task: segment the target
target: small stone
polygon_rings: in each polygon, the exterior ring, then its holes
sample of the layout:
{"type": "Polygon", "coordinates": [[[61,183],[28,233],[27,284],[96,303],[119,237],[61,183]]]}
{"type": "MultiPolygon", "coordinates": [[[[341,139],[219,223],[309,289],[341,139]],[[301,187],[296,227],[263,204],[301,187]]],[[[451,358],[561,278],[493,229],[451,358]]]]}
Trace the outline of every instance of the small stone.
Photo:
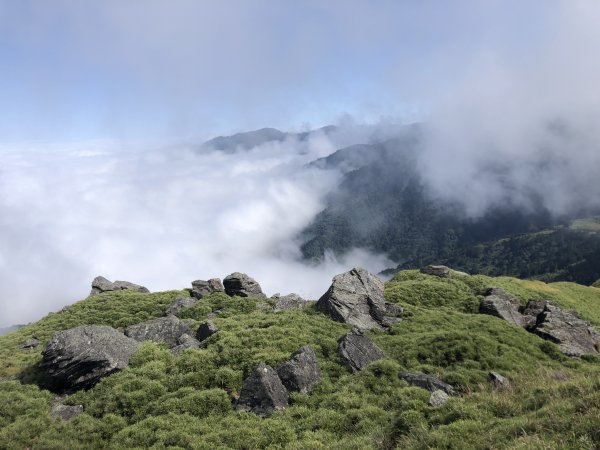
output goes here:
{"type": "Polygon", "coordinates": [[[449,397],[447,393],[442,390],[434,390],[431,394],[429,399],[428,402],[429,405],[435,408],[443,406],[449,399],[449,397]]]}
{"type": "Polygon", "coordinates": [[[421,388],[426,389],[432,392],[436,390],[440,390],[444,391],[447,395],[455,395],[455,391],[452,386],[444,382],[433,376],[421,373],[402,372],[398,376],[405,381],[410,384],[421,388]]]}
{"type": "Polygon", "coordinates": [[[507,388],[511,385],[510,384],[509,380],[505,377],[496,372],[491,371],[488,375],[488,381],[494,385],[497,389],[502,389],[507,388]]]}

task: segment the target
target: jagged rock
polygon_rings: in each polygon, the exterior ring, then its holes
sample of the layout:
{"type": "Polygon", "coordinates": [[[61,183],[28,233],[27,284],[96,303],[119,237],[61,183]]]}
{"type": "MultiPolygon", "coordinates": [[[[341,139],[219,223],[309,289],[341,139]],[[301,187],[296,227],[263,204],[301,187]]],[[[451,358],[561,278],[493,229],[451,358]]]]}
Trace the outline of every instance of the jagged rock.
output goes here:
{"type": "Polygon", "coordinates": [[[55,333],[43,352],[39,368],[45,372],[57,385],[58,389],[78,389],[92,387],[100,378],[127,367],[130,357],[138,349],[139,343],[108,326],[87,325],[55,333]]]}
{"type": "Polygon", "coordinates": [[[52,406],[50,413],[53,417],[68,421],[78,416],[84,412],[84,408],[83,405],[70,405],[56,404],[52,406]]]}
{"type": "Polygon", "coordinates": [[[536,326],[537,318],[544,310],[546,306],[547,302],[546,300],[530,300],[525,307],[522,312],[525,322],[526,329],[530,329],[536,326]]]}
{"type": "Polygon", "coordinates": [[[321,376],[317,358],[314,352],[310,346],[304,346],[293,354],[289,360],[276,370],[284,386],[290,391],[296,391],[305,394],[310,393],[315,385],[319,380],[321,376]]]}
{"type": "Polygon", "coordinates": [[[171,352],[176,355],[177,355],[186,349],[200,349],[200,342],[196,339],[190,335],[185,333],[179,337],[177,341],[177,345],[171,349],[171,352]]]}
{"type": "Polygon", "coordinates": [[[266,298],[266,296],[263,292],[259,284],[254,279],[243,273],[236,272],[227,276],[223,281],[224,288],[227,295],[232,296],[259,298],[266,298]]]}
{"type": "Polygon", "coordinates": [[[40,342],[37,338],[33,337],[29,339],[28,339],[22,343],[21,348],[24,349],[31,349],[35,348],[39,346],[40,342]]]}
{"type": "Polygon", "coordinates": [[[502,389],[506,388],[510,386],[510,381],[505,377],[501,375],[496,372],[491,371],[488,375],[488,381],[493,384],[496,388],[501,389],[502,389]]]}
{"type": "Polygon", "coordinates": [[[381,279],[361,268],[354,268],[348,272],[334,276],[332,284],[326,293],[316,302],[316,308],[328,315],[334,320],[347,323],[364,330],[375,328],[380,329],[386,327],[399,320],[398,316],[402,313],[402,307],[385,302],[384,294],[384,286],[381,279]]]}
{"type": "Polygon", "coordinates": [[[425,389],[429,390],[431,392],[438,390],[442,391],[449,395],[455,395],[455,391],[452,386],[430,375],[419,373],[403,372],[399,374],[399,377],[408,383],[415,386],[425,389]]]}
{"type": "Polygon", "coordinates": [[[128,290],[133,290],[138,292],[147,293],[151,292],[147,288],[130,282],[124,281],[115,281],[114,283],[101,276],[97,276],[92,282],[92,288],[90,296],[109,291],[128,290]]]}
{"type": "Polygon", "coordinates": [[[202,323],[198,329],[196,334],[196,338],[201,342],[207,339],[219,331],[219,328],[210,320],[205,321],[207,322],[202,323]]]}
{"type": "Polygon", "coordinates": [[[429,399],[428,402],[429,405],[435,408],[443,406],[449,399],[448,395],[445,391],[441,390],[437,389],[439,390],[434,390],[431,394],[429,399]]]}
{"type": "Polygon", "coordinates": [[[177,297],[169,306],[166,310],[165,313],[166,316],[171,315],[176,315],[184,309],[190,308],[197,302],[197,298],[187,297],[177,297]]]}
{"type": "Polygon", "coordinates": [[[198,280],[192,281],[192,288],[191,295],[197,299],[200,299],[206,296],[216,292],[225,292],[224,286],[219,278],[215,278],[207,280],[198,280]]]}
{"type": "Polygon", "coordinates": [[[185,333],[189,332],[189,326],[177,317],[171,316],[157,318],[142,323],[129,326],[125,329],[125,335],[138,341],[144,341],[148,340],[161,343],[166,343],[170,349],[178,344],[178,339],[185,333]]]}
{"type": "Polygon", "coordinates": [[[298,295],[294,293],[283,296],[279,296],[275,305],[274,311],[285,311],[298,309],[302,309],[306,305],[306,301],[298,295]]]}
{"type": "Polygon", "coordinates": [[[245,380],[238,400],[235,408],[240,411],[252,412],[261,416],[267,416],[271,414],[275,411],[285,409],[289,400],[289,394],[279,377],[276,371],[271,367],[261,362],[255,369],[245,380]]]}
{"type": "Polygon", "coordinates": [[[592,354],[596,355],[600,353],[600,334],[588,323],[580,318],[575,311],[569,310],[564,310],[553,304],[546,302],[544,309],[537,317],[536,323],[530,331],[545,339],[549,340],[558,344],[561,350],[565,355],[573,357],[580,357],[587,354],[592,354]]]}
{"type": "Polygon", "coordinates": [[[513,325],[522,327],[526,325],[527,321],[519,311],[520,303],[518,299],[499,288],[491,288],[486,292],[486,296],[481,300],[479,310],[480,313],[498,317],[508,322],[513,325]]]}
{"type": "Polygon", "coordinates": [[[345,366],[353,373],[360,371],[368,364],[385,356],[383,351],[374,343],[358,328],[354,327],[352,331],[341,337],[338,341],[338,352],[345,366]]]}
{"type": "Polygon", "coordinates": [[[446,266],[440,265],[429,265],[422,268],[421,267],[420,272],[424,274],[435,276],[443,278],[451,278],[451,273],[450,269],[446,266]]]}

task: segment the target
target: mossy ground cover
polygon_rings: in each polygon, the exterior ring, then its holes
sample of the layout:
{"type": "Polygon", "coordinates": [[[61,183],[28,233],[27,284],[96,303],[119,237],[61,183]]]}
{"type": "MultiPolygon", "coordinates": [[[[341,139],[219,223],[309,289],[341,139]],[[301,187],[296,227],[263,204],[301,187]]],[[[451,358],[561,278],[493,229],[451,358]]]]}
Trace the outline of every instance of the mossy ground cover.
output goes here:
{"type": "MultiPolygon", "coordinates": [[[[564,306],[574,308],[594,324],[600,324],[600,289],[566,283],[547,284],[512,279],[454,274],[453,279],[442,279],[404,270],[386,284],[386,297],[405,306],[404,319],[386,332],[372,331],[369,336],[386,352],[386,358],[373,363],[355,376],[347,372],[337,356],[337,339],[350,328],[310,309],[277,313],[260,307],[259,300],[213,294],[182,314],[199,322],[213,312],[220,331],[209,339],[204,350],[187,350],[177,357],[156,343],[144,343],[133,357],[129,368],[106,378],[89,390],[76,393],[67,402],[84,405],[86,413],[67,423],[49,416],[53,394],[34,385],[12,381],[0,383],[0,448],[76,449],[133,448],[175,449],[264,448],[315,449],[424,448],[597,448],[600,444],[600,364],[594,359],[580,361],[563,358],[555,345],[497,319],[477,314],[479,296],[487,287],[500,286],[517,295],[523,303],[532,298],[549,298],[564,306]],[[308,344],[316,351],[323,377],[310,396],[293,394],[289,408],[264,419],[248,413],[237,413],[231,408],[249,371],[261,360],[276,367],[301,346],[308,344]],[[424,371],[455,385],[461,393],[438,410],[427,406],[428,391],[409,386],[397,376],[400,371],[424,371]],[[485,379],[491,369],[511,378],[512,389],[495,391],[485,379]]],[[[14,375],[39,361],[42,346],[32,351],[18,349],[21,342],[34,334],[45,343],[55,331],[89,323],[124,326],[162,315],[167,305],[183,291],[151,294],[107,293],[81,301],[59,314],[53,314],[10,335],[0,337],[0,376],[14,375]]]]}

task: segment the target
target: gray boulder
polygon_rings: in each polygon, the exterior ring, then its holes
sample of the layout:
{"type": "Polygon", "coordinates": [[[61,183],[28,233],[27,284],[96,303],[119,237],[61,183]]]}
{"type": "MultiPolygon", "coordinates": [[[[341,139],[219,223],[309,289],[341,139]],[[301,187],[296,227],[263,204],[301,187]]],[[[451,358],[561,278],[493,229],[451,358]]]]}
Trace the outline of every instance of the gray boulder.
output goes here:
{"type": "Polygon", "coordinates": [[[547,302],[546,300],[530,300],[525,307],[522,312],[525,322],[526,329],[530,329],[535,327],[537,323],[537,318],[545,309],[547,302]]]}
{"type": "Polygon", "coordinates": [[[216,292],[223,292],[225,291],[224,287],[219,278],[215,278],[207,280],[198,280],[192,281],[192,289],[191,294],[193,298],[199,299],[216,292]]]}
{"type": "Polygon", "coordinates": [[[147,288],[130,282],[124,281],[115,281],[114,283],[101,276],[97,276],[92,282],[92,289],[90,295],[91,296],[105,292],[112,291],[127,290],[131,290],[144,293],[148,293],[150,292],[147,288]]]}
{"type": "Polygon", "coordinates": [[[337,275],[333,278],[333,282],[329,289],[316,303],[316,309],[328,315],[334,320],[347,323],[364,330],[376,328],[381,329],[389,326],[398,321],[403,309],[398,305],[394,305],[386,302],[384,296],[384,288],[383,281],[374,275],[361,268],[354,268],[348,272],[337,275]]]}
{"type": "Polygon", "coordinates": [[[294,293],[292,293],[285,296],[278,297],[276,303],[274,307],[274,311],[286,311],[291,310],[302,309],[306,305],[306,301],[301,297],[294,293]]]}
{"type": "Polygon", "coordinates": [[[201,324],[196,333],[196,338],[201,342],[207,339],[219,331],[219,329],[210,319],[201,324]]]}
{"type": "Polygon", "coordinates": [[[483,314],[491,315],[502,319],[515,326],[524,327],[527,322],[526,318],[519,312],[520,303],[518,299],[499,288],[492,288],[487,291],[485,296],[480,303],[479,312],[483,314]]]}
{"type": "Polygon", "coordinates": [[[66,421],[72,420],[74,418],[80,415],[85,411],[83,405],[65,405],[58,403],[52,406],[50,413],[53,417],[66,421]]]}
{"type": "Polygon", "coordinates": [[[126,336],[141,342],[149,340],[160,343],[165,343],[170,349],[178,344],[178,339],[184,334],[189,332],[189,326],[183,321],[173,315],[165,317],[161,317],[127,327],[124,332],[126,336]]]}
{"type": "Polygon", "coordinates": [[[442,391],[449,395],[455,395],[455,391],[452,386],[430,375],[419,373],[405,372],[399,373],[399,377],[408,383],[415,386],[425,389],[429,390],[431,392],[438,390],[442,391]]]}
{"type": "Polygon", "coordinates": [[[295,391],[304,394],[309,394],[312,390],[315,384],[319,381],[321,376],[317,358],[310,346],[304,346],[293,354],[289,360],[276,370],[284,386],[290,391],[295,391]]]}
{"type": "Polygon", "coordinates": [[[381,359],[385,356],[383,351],[374,343],[358,328],[354,327],[351,332],[341,337],[338,341],[338,353],[344,365],[353,373],[360,371],[367,365],[372,362],[381,359]]]}
{"type": "Polygon", "coordinates": [[[544,339],[557,343],[564,354],[573,357],[580,357],[587,354],[596,355],[600,354],[600,334],[587,322],[581,319],[575,311],[569,310],[564,310],[553,304],[546,302],[544,309],[536,318],[536,323],[531,329],[531,331],[544,339]]]}
{"type": "Polygon", "coordinates": [[[227,295],[232,296],[259,298],[266,298],[266,296],[263,292],[259,284],[252,278],[246,274],[238,272],[236,272],[227,276],[223,281],[224,288],[227,295]]]}
{"type": "Polygon", "coordinates": [[[427,275],[436,276],[442,278],[451,278],[451,273],[450,269],[446,266],[440,265],[429,265],[422,268],[421,267],[420,272],[427,275]]]}
{"type": "Polygon", "coordinates": [[[432,392],[428,401],[428,404],[433,407],[436,408],[443,406],[449,399],[449,395],[444,391],[439,389],[432,392]]]}
{"type": "Polygon", "coordinates": [[[488,375],[488,381],[494,385],[497,389],[504,389],[509,387],[510,385],[510,381],[505,377],[496,372],[491,371],[488,375]]]}
{"type": "Polygon", "coordinates": [[[43,352],[39,368],[47,374],[56,384],[59,389],[78,389],[91,387],[103,377],[128,366],[130,358],[139,346],[138,342],[107,326],[87,325],[55,333],[43,352]]]}
{"type": "Polygon", "coordinates": [[[189,297],[177,297],[169,306],[166,310],[165,313],[166,316],[171,315],[177,315],[183,310],[191,307],[195,305],[197,301],[197,298],[189,297]]]}
{"type": "Polygon", "coordinates": [[[179,337],[177,341],[177,345],[171,349],[171,352],[176,355],[187,349],[200,349],[200,342],[189,334],[185,333],[179,337]]]}
{"type": "Polygon", "coordinates": [[[284,409],[288,405],[289,397],[288,392],[274,369],[266,364],[260,363],[245,380],[238,400],[236,406],[237,411],[252,412],[261,416],[267,416],[271,414],[275,411],[284,409]]]}
{"type": "Polygon", "coordinates": [[[33,349],[39,346],[40,342],[37,338],[33,337],[29,339],[28,339],[21,344],[21,348],[24,349],[33,349]]]}

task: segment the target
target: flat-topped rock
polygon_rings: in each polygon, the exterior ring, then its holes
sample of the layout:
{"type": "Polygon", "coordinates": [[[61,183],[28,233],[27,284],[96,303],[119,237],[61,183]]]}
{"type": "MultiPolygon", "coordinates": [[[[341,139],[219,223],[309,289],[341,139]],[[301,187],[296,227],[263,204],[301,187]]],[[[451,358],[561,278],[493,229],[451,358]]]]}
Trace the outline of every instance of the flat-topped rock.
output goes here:
{"type": "Polygon", "coordinates": [[[127,367],[131,356],[137,350],[139,343],[108,326],[87,325],[55,333],[43,352],[39,368],[47,374],[55,383],[58,389],[78,389],[91,387],[103,377],[127,367]]]}
{"type": "Polygon", "coordinates": [[[399,377],[408,383],[415,386],[425,389],[429,390],[431,392],[438,390],[442,391],[449,395],[455,395],[455,391],[452,386],[444,382],[433,376],[422,373],[404,372],[399,373],[399,377]]]}
{"type": "Polygon", "coordinates": [[[400,306],[386,302],[384,296],[384,285],[381,279],[361,268],[354,268],[348,272],[337,275],[333,278],[333,283],[325,294],[315,303],[318,310],[328,315],[334,320],[347,323],[364,330],[376,328],[381,329],[389,326],[398,320],[403,310],[400,306]]]}
{"type": "Polygon", "coordinates": [[[451,273],[450,269],[446,266],[440,265],[429,265],[420,269],[420,272],[427,275],[436,276],[442,278],[451,278],[451,273]]]}
{"type": "Polygon", "coordinates": [[[189,326],[183,321],[173,315],[165,317],[161,317],[126,327],[124,331],[125,335],[137,341],[152,341],[160,343],[165,343],[170,348],[175,347],[178,343],[178,339],[184,334],[189,332],[189,326]]]}
{"type": "Polygon", "coordinates": [[[338,353],[343,363],[352,373],[356,373],[372,362],[381,359],[385,356],[384,352],[374,343],[359,329],[355,327],[352,331],[341,337],[338,341],[338,353]]]}
{"type": "Polygon", "coordinates": [[[132,290],[138,292],[147,293],[151,292],[145,287],[126,281],[118,281],[112,282],[101,276],[97,276],[92,282],[92,289],[90,293],[90,296],[96,295],[104,292],[124,290],[132,290]]]}
{"type": "Polygon", "coordinates": [[[200,299],[208,295],[218,292],[225,292],[224,286],[219,278],[215,278],[207,280],[198,280],[192,281],[192,287],[191,296],[197,299],[200,299]]]}
{"type": "Polygon", "coordinates": [[[267,416],[278,410],[283,410],[288,404],[289,398],[289,394],[275,370],[271,366],[261,363],[255,368],[245,380],[235,408],[239,411],[251,412],[261,416],[267,416]]]}
{"type": "Polygon", "coordinates": [[[223,281],[224,288],[227,295],[232,296],[259,298],[266,298],[266,296],[263,292],[258,282],[246,274],[238,272],[236,272],[227,276],[223,281]]]}

